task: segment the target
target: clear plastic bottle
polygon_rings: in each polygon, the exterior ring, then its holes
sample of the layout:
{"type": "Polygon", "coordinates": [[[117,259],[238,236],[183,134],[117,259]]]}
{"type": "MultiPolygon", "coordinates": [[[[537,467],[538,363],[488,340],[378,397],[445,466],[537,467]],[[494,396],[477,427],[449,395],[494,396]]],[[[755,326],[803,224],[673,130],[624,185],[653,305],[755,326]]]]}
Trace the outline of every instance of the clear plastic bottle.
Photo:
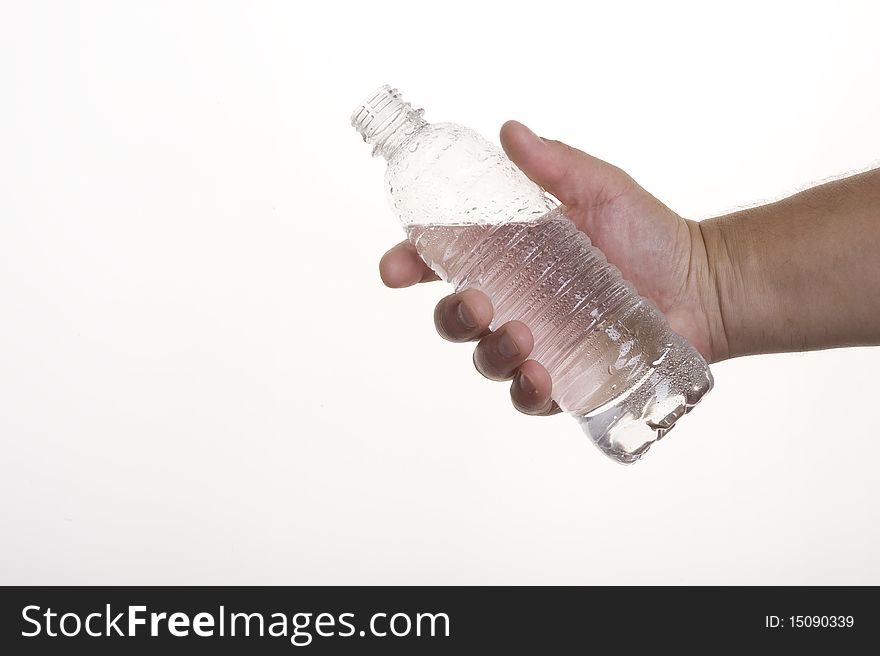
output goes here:
{"type": "Polygon", "coordinates": [[[548,370],[553,380],[553,400],[578,420],[586,434],[609,456],[622,463],[634,463],[712,388],[713,380],[707,364],[691,344],[671,330],[661,312],[639,294],[581,231],[577,230],[552,200],[508,159],[501,149],[468,128],[450,123],[428,123],[387,84],[369,96],[352,114],[352,125],[388,164],[385,179],[389,202],[425,263],[457,289],[476,288],[488,295],[495,309],[492,329],[516,318],[533,330],[534,346],[531,356],[548,370]]]}

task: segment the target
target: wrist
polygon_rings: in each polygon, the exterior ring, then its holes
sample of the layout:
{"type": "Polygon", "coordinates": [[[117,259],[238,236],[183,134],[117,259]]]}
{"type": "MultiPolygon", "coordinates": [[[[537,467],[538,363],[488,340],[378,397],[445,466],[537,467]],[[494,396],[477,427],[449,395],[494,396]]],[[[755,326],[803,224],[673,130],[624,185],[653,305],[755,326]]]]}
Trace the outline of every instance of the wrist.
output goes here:
{"type": "Polygon", "coordinates": [[[764,271],[760,254],[760,235],[750,228],[754,223],[751,209],[700,221],[700,229],[703,235],[709,266],[709,275],[717,304],[720,328],[718,337],[719,355],[715,361],[765,352],[765,345],[760,342],[777,329],[773,324],[772,295],[767,287],[767,278],[772,272],[764,271]]]}
{"type": "Polygon", "coordinates": [[[740,355],[736,336],[741,294],[736,288],[743,280],[739,272],[736,254],[740,249],[735,227],[729,217],[718,217],[694,223],[700,236],[705,256],[706,268],[703,283],[703,302],[707,315],[707,321],[711,346],[711,362],[717,362],[740,355]]]}

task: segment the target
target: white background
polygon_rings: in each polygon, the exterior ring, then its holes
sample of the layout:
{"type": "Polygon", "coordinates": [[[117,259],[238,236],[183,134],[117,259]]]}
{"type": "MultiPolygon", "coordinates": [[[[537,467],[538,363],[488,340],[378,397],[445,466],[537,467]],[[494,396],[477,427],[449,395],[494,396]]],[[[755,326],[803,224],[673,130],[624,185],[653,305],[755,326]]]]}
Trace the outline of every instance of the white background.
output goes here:
{"type": "Polygon", "coordinates": [[[576,2],[419,3],[165,3],[2,3],[0,24],[0,583],[53,583],[715,583],[880,584],[877,383],[880,348],[747,358],[715,365],[716,389],[640,464],[626,469],[601,456],[568,417],[521,417],[509,406],[507,386],[483,380],[471,369],[471,346],[445,344],[432,331],[432,305],[448,291],[441,283],[402,291],[385,290],[377,276],[377,258],[403,235],[387,208],[381,181],[383,168],[348,124],[353,107],[382,82],[394,84],[432,120],[457,120],[495,139],[501,122],[512,117],[625,168],[652,192],[686,217],[701,218],[790,193],[823,179],[870,166],[880,157],[880,14],[875,3],[644,4],[576,2]]]}

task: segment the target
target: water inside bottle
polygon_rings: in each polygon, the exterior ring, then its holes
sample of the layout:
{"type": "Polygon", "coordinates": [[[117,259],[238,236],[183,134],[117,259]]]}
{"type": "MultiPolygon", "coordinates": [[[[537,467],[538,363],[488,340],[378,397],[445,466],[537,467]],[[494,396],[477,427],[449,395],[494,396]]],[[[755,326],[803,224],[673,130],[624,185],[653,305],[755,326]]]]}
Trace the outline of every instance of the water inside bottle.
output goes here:
{"type": "Polygon", "coordinates": [[[649,301],[644,300],[559,209],[529,222],[453,224],[415,224],[408,227],[408,236],[428,266],[460,290],[473,287],[488,295],[494,305],[493,329],[513,319],[526,323],[535,337],[531,357],[547,368],[553,381],[553,397],[562,409],[578,417],[583,428],[605,453],[622,462],[634,462],[711,388],[712,379],[705,361],[687,341],[671,330],[660,312],[649,301]]]}

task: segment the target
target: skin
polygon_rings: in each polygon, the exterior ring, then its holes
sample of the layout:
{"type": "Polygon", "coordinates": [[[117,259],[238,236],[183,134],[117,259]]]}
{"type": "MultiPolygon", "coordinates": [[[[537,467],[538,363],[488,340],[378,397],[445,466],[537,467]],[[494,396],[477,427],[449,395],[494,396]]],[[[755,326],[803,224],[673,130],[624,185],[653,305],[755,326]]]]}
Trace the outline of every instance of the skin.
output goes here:
{"type": "MultiPolygon", "coordinates": [[[[567,215],[638,290],[664,313],[672,328],[695,346],[709,363],[749,354],[880,344],[880,170],[871,171],[809,189],[778,202],[699,222],[683,218],[655,198],[620,169],[561,142],[538,137],[520,122],[509,121],[501,128],[500,141],[509,158],[531,178],[563,203],[567,215]]],[[[525,414],[542,415],[560,411],[551,398],[552,382],[546,369],[529,357],[533,344],[531,332],[522,322],[510,321],[491,333],[488,328],[494,312],[489,297],[474,289],[444,297],[436,306],[434,321],[440,336],[454,342],[477,341],[473,364],[489,380],[511,380],[512,405],[525,414]]],[[[380,261],[380,274],[385,285],[396,289],[438,279],[407,240],[391,248],[380,261]]]]}

